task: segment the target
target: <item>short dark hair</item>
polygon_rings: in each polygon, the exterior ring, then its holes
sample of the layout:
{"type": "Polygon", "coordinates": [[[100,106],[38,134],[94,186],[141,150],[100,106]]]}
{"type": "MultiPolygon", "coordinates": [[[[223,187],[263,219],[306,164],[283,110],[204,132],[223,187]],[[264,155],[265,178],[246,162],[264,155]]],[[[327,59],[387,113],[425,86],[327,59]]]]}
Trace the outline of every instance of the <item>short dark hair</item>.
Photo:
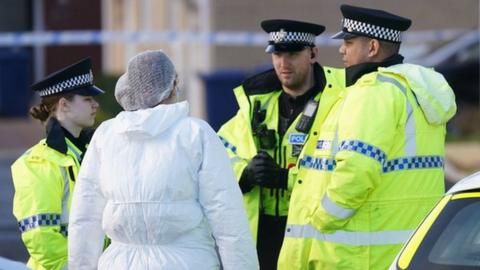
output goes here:
{"type": "Polygon", "coordinates": [[[390,56],[396,54],[398,54],[400,49],[400,43],[395,43],[386,41],[378,40],[383,51],[386,56],[390,56]]]}

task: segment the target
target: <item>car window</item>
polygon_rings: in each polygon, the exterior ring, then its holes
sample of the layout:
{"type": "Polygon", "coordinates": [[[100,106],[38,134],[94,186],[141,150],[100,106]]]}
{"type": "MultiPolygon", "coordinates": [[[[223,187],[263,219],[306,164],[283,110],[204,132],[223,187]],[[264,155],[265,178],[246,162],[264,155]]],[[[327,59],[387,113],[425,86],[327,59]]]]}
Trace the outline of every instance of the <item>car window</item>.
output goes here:
{"type": "Polygon", "coordinates": [[[435,264],[455,265],[476,266],[480,266],[480,201],[478,201],[466,206],[453,216],[452,219],[443,230],[433,246],[428,259],[435,264]]]}
{"type": "Polygon", "coordinates": [[[427,269],[450,270],[464,270],[479,269],[480,265],[480,197],[450,200],[433,224],[420,245],[411,262],[408,269],[427,269]]]}

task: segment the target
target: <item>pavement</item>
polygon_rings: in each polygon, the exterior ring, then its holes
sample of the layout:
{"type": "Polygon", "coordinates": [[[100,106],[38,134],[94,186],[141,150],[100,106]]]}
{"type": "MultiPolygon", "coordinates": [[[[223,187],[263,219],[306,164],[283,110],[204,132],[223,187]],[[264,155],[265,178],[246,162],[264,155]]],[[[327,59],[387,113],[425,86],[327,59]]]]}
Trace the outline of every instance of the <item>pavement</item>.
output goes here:
{"type": "Polygon", "coordinates": [[[27,267],[26,264],[20,262],[12,261],[14,260],[9,260],[5,258],[0,257],[0,270],[27,270],[31,269],[27,267]]]}

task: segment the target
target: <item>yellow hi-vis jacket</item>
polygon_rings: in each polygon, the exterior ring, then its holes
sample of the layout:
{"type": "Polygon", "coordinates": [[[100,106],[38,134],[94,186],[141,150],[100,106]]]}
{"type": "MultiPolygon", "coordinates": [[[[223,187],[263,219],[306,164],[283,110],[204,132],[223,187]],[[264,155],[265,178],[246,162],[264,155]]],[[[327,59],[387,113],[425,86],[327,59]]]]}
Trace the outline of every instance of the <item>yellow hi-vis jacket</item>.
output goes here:
{"type": "Polygon", "coordinates": [[[33,269],[61,269],[67,266],[67,243],[69,210],[75,181],[79,169],[82,152],[71,142],[65,137],[66,150],[65,154],[49,146],[44,139],[30,149],[18,159],[14,163],[11,168],[15,192],[13,206],[13,213],[17,220],[23,241],[30,256],[27,266],[33,269]]]}
{"type": "Polygon", "coordinates": [[[415,65],[399,64],[363,75],[354,85],[347,87],[321,126],[317,139],[307,142],[299,163],[300,168],[291,198],[285,237],[279,259],[278,269],[387,269],[406,240],[444,192],[444,175],[443,171],[445,124],[454,114],[456,110],[453,91],[443,77],[432,70],[415,65]]]}
{"type": "MultiPolygon", "coordinates": [[[[251,231],[255,240],[257,239],[258,222],[260,211],[267,215],[280,216],[287,216],[289,200],[295,177],[297,160],[304,143],[313,132],[318,133],[312,129],[306,134],[297,131],[295,127],[302,114],[301,113],[289,127],[283,137],[279,138],[278,132],[279,112],[279,97],[282,91],[280,82],[276,79],[278,83],[276,89],[268,86],[252,93],[242,85],[233,90],[240,108],[236,115],[221,127],[218,133],[225,146],[238,181],[249,161],[257,154],[257,138],[254,138],[251,126],[254,102],[260,101],[262,108],[266,110],[265,123],[268,129],[275,129],[276,143],[275,149],[267,151],[272,157],[276,157],[277,164],[284,168],[290,168],[288,176],[288,190],[278,190],[255,187],[250,191],[244,194],[244,205],[246,209],[251,231]],[[298,148],[298,155],[292,155],[294,148],[298,148]]],[[[326,81],[324,89],[315,97],[315,101],[320,101],[314,121],[319,121],[324,118],[338,96],[339,92],[345,88],[345,74],[344,69],[337,69],[329,67],[323,67],[323,71],[326,81]]],[[[268,76],[276,76],[273,71],[257,75],[262,79],[268,76]]],[[[317,63],[314,68],[319,69],[320,67],[317,63]]]]}

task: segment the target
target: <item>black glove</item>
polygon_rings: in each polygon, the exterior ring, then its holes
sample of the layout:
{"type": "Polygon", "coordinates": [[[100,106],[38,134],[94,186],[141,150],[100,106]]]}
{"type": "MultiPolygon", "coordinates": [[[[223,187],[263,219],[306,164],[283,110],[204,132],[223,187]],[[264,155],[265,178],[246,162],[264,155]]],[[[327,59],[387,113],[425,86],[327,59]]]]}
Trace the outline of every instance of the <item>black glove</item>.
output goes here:
{"type": "Polygon", "coordinates": [[[239,181],[239,186],[243,194],[248,192],[251,191],[254,187],[255,186],[255,182],[251,168],[249,168],[251,161],[243,171],[239,181]]]}
{"type": "Polygon", "coordinates": [[[278,188],[287,189],[288,183],[288,169],[284,169],[279,166],[266,152],[259,152],[250,162],[244,170],[241,178],[239,183],[241,189],[243,193],[250,191],[254,186],[254,185],[258,185],[262,187],[273,188],[278,188]]]}

